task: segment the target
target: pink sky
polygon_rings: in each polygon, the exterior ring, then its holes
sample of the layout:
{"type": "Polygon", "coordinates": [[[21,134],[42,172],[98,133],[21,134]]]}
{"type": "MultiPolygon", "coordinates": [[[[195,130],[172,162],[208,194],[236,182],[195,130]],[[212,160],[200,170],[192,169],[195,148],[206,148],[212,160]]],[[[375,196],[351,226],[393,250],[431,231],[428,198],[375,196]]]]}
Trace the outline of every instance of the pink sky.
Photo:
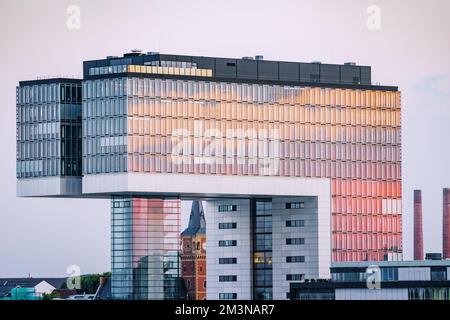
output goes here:
{"type": "MultiPolygon", "coordinates": [[[[270,60],[307,61],[319,60],[325,63],[343,63],[349,61],[372,66],[374,82],[399,86],[402,93],[403,108],[404,246],[406,259],[412,259],[412,188],[422,188],[424,201],[424,238],[426,252],[441,252],[441,188],[450,186],[450,153],[447,145],[450,134],[450,2],[446,0],[407,0],[387,1],[344,0],[336,1],[318,0],[236,1],[192,0],[188,1],[50,0],[0,0],[1,59],[0,98],[3,111],[0,121],[0,131],[3,141],[3,156],[0,160],[4,175],[0,188],[0,277],[27,275],[29,271],[34,276],[64,276],[68,265],[80,265],[83,273],[106,271],[110,269],[109,221],[109,202],[104,200],[23,199],[15,198],[15,88],[19,80],[62,74],[82,75],[82,60],[103,58],[109,55],[120,55],[134,48],[159,52],[210,56],[239,57],[260,54],[270,60]],[[81,11],[81,29],[72,31],[67,28],[67,6],[78,5],[81,11]],[[381,11],[381,28],[373,31],[367,28],[367,7],[377,5],[381,11]]],[[[189,209],[186,204],[184,218],[189,209]]]]}

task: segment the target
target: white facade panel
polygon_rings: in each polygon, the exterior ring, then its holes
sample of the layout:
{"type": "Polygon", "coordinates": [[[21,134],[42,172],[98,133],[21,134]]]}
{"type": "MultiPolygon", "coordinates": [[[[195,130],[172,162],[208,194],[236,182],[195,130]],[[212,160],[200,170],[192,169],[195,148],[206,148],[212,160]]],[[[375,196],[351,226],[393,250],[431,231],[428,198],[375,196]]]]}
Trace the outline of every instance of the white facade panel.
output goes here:
{"type": "Polygon", "coordinates": [[[16,189],[16,195],[19,197],[40,197],[63,196],[81,196],[82,188],[82,177],[63,177],[57,176],[53,177],[32,178],[26,179],[22,178],[17,180],[16,189]]]}
{"type": "Polygon", "coordinates": [[[301,275],[306,279],[317,279],[323,276],[329,278],[329,252],[325,249],[330,246],[326,244],[326,239],[320,239],[320,230],[327,230],[327,236],[330,232],[329,230],[330,224],[329,219],[319,219],[318,211],[325,215],[329,207],[323,205],[326,201],[322,202],[322,209],[318,204],[318,197],[280,197],[272,199],[273,207],[273,229],[272,233],[273,245],[273,299],[278,300],[283,300],[288,298],[287,294],[290,290],[290,282],[299,282],[299,279],[288,280],[287,275],[301,275]],[[289,256],[305,256],[305,262],[301,263],[287,263],[285,259],[289,256]],[[303,227],[286,227],[286,221],[300,220],[305,222],[303,227]],[[286,203],[294,203],[299,202],[304,203],[304,208],[298,209],[286,209],[286,203]],[[299,238],[304,239],[304,244],[297,245],[287,244],[285,240],[290,238],[292,239],[299,238]],[[320,227],[320,223],[326,224],[320,227]]]}
{"type": "Polygon", "coordinates": [[[267,176],[210,175],[200,174],[150,173],[116,173],[114,174],[105,174],[87,175],[83,177],[83,194],[88,195],[131,192],[153,194],[176,194],[222,196],[286,196],[315,196],[319,194],[328,195],[328,199],[323,199],[323,205],[330,207],[330,178],[311,178],[267,176]]]}
{"type": "Polygon", "coordinates": [[[220,293],[235,293],[239,300],[248,300],[252,299],[252,252],[250,200],[246,199],[241,200],[237,199],[232,199],[228,200],[222,199],[223,200],[205,201],[206,234],[207,242],[206,249],[207,253],[206,257],[207,279],[207,300],[218,300],[220,297],[220,293]],[[236,282],[219,282],[219,275],[234,275],[238,278],[236,282]],[[237,211],[219,212],[218,208],[220,205],[236,205],[237,211]],[[219,240],[236,240],[237,246],[219,247],[219,240]],[[237,264],[219,264],[219,258],[237,258],[237,264]],[[236,223],[236,229],[219,229],[219,223],[236,223]]]}
{"type": "Polygon", "coordinates": [[[335,289],[335,296],[336,300],[408,300],[408,289],[404,288],[369,289],[365,288],[359,288],[355,289],[335,289]]]}
{"type": "Polygon", "coordinates": [[[431,280],[431,274],[430,267],[411,267],[407,268],[398,268],[399,277],[399,281],[422,281],[431,280]]]}

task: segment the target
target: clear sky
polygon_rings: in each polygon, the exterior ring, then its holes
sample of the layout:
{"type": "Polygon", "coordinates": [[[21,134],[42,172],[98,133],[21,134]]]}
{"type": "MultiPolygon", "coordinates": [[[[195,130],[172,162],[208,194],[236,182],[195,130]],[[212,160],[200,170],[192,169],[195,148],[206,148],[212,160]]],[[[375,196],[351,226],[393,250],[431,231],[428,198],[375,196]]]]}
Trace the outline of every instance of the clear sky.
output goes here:
{"type": "MultiPolygon", "coordinates": [[[[426,252],[441,252],[442,187],[450,187],[450,153],[449,149],[450,127],[450,0],[337,0],[298,0],[256,1],[232,0],[223,1],[205,0],[124,1],[120,0],[0,0],[0,104],[1,108],[0,129],[2,153],[0,160],[3,175],[0,184],[0,276],[65,276],[68,265],[79,265],[82,273],[109,271],[110,267],[109,202],[105,200],[27,199],[15,198],[15,88],[19,80],[34,79],[38,76],[82,75],[82,60],[103,58],[109,55],[120,55],[135,48],[149,51],[210,56],[239,57],[260,54],[270,60],[306,61],[320,60],[325,63],[343,63],[349,61],[372,66],[374,82],[399,86],[402,92],[403,158],[404,258],[412,259],[412,189],[423,188],[424,208],[424,239],[426,252]],[[72,4],[80,9],[80,29],[68,28],[68,8],[72,4]],[[374,4],[380,9],[379,20],[375,12],[367,9],[374,4]]],[[[183,224],[186,224],[189,204],[183,205],[183,224]]]]}

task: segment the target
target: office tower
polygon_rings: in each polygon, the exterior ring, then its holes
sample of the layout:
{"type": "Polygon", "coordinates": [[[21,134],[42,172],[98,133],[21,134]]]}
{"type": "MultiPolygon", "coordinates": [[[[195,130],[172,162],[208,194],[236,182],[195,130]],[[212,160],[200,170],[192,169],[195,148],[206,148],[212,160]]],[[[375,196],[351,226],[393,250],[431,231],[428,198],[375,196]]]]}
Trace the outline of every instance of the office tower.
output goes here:
{"type": "Polygon", "coordinates": [[[422,195],[421,190],[414,190],[414,260],[424,260],[423,237],[423,229],[422,206],[422,195]]]}
{"type": "Polygon", "coordinates": [[[450,259],[450,189],[448,188],[444,188],[443,191],[443,255],[442,259],[450,259]]]}
{"type": "Polygon", "coordinates": [[[188,297],[186,298],[193,300],[204,300],[206,297],[206,222],[202,202],[197,200],[193,200],[190,214],[188,227],[181,233],[181,239],[182,251],[181,255],[182,271],[182,275],[186,288],[188,297]]]}
{"type": "MultiPolygon", "coordinates": [[[[330,261],[382,260],[385,254],[402,252],[401,211],[401,150],[400,93],[396,87],[371,84],[371,67],[348,63],[341,65],[271,61],[250,58],[236,59],[170,55],[151,52],[146,54],[136,51],[123,56],[83,62],[82,139],[82,189],[78,197],[142,197],[172,201],[187,198],[204,199],[207,218],[207,295],[225,299],[266,298],[286,299],[291,279],[328,276],[330,261]],[[238,282],[242,290],[237,292],[229,290],[231,282],[238,282]],[[227,245],[238,242],[236,256],[227,245]]],[[[113,288],[113,297],[123,297],[119,285],[113,288]]],[[[112,245],[125,234],[113,233],[112,245]]],[[[124,291],[130,284],[123,282],[124,291]]],[[[126,275],[133,277],[131,270],[126,275]]]]}
{"type": "Polygon", "coordinates": [[[21,81],[17,90],[17,97],[16,122],[17,126],[16,147],[17,167],[16,171],[17,183],[17,196],[75,195],[81,193],[81,102],[82,98],[81,85],[81,80],[73,79],[56,78],[30,81],[21,81]]]}

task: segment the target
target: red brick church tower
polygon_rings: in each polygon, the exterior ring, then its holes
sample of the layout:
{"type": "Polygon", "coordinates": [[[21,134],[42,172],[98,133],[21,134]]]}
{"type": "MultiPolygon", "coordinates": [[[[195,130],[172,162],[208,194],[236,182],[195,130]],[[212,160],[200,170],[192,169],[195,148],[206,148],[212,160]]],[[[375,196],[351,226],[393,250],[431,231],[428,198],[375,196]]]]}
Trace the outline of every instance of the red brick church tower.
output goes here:
{"type": "Polygon", "coordinates": [[[201,201],[193,201],[190,216],[188,227],[181,233],[182,251],[181,257],[182,265],[182,277],[184,280],[187,290],[188,299],[193,300],[206,300],[206,224],[203,207],[201,201]]]}

